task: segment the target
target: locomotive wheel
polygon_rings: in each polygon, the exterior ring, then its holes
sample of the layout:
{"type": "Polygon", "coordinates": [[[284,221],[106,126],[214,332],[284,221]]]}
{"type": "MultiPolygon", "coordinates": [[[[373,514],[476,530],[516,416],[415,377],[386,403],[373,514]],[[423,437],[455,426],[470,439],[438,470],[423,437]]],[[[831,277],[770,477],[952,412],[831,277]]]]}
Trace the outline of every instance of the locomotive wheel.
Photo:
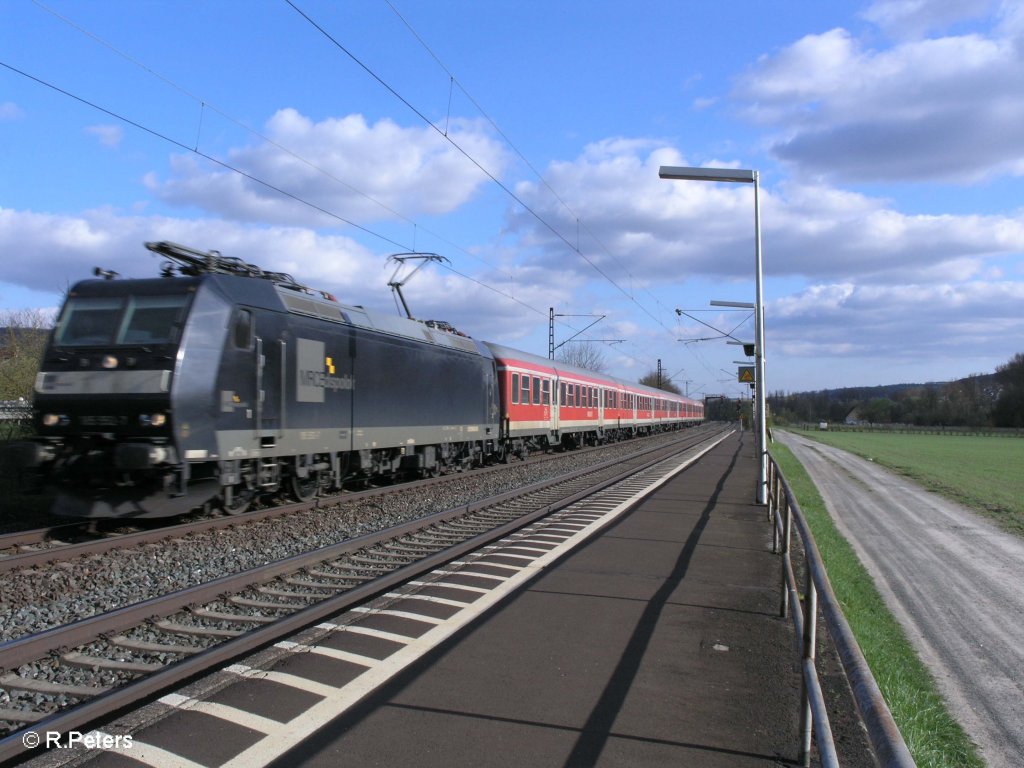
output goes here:
{"type": "Polygon", "coordinates": [[[312,472],[305,478],[301,478],[293,474],[290,478],[290,487],[293,498],[300,502],[306,502],[311,500],[318,495],[320,488],[320,482],[319,473],[312,472]]]}
{"type": "Polygon", "coordinates": [[[252,489],[248,489],[241,485],[226,488],[222,497],[221,507],[226,514],[231,515],[237,515],[243,513],[249,508],[255,498],[256,494],[252,489]]]}

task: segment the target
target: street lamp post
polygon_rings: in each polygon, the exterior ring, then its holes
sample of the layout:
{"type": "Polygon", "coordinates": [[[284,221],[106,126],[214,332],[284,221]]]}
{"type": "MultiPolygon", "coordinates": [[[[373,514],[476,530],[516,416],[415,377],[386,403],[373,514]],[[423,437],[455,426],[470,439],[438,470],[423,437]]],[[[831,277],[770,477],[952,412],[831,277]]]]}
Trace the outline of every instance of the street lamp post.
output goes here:
{"type": "Polygon", "coordinates": [[[759,197],[759,175],[758,170],[662,166],[658,172],[661,179],[707,181],[741,183],[752,183],[754,190],[755,259],[755,383],[756,391],[755,410],[758,434],[757,443],[759,474],[756,498],[758,504],[767,504],[767,469],[768,463],[767,448],[765,367],[764,340],[763,285],[759,197]]]}

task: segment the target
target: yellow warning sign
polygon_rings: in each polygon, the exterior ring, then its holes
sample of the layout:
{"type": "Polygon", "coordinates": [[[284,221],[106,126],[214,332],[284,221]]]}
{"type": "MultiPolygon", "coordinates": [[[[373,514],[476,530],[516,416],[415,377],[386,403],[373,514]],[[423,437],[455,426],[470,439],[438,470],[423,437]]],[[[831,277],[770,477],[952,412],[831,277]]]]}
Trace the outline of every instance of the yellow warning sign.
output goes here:
{"type": "Polygon", "coordinates": [[[754,383],[755,380],[754,375],[754,368],[751,366],[743,366],[738,368],[738,382],[743,383],[754,383]]]}

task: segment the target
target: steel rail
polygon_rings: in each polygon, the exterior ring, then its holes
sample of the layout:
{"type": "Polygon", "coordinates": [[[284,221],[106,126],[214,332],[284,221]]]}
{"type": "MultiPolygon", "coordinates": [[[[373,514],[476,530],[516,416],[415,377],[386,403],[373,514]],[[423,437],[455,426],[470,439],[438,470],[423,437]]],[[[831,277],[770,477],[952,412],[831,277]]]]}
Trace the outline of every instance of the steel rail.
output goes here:
{"type": "MultiPolygon", "coordinates": [[[[0,573],[84,555],[99,554],[116,549],[157,542],[196,533],[238,526],[261,520],[309,510],[363,501],[465,479],[467,474],[453,473],[444,476],[405,482],[391,486],[319,496],[307,502],[294,502],[248,511],[242,514],[214,517],[134,532],[114,535],[82,542],[66,543],[11,555],[0,554],[0,573]]],[[[62,531],[84,533],[87,527],[98,522],[120,522],[127,526],[137,521],[130,518],[110,518],[0,534],[0,551],[22,545],[46,544],[48,537],[62,531]]],[[[496,465],[477,469],[474,476],[506,470],[508,465],[496,465]]],[[[553,460],[570,454],[528,458],[528,463],[553,460]]],[[[571,455],[581,455],[607,446],[588,448],[571,455]]]]}
{"type": "MultiPolygon", "coordinates": [[[[164,618],[189,606],[212,601],[223,595],[240,591],[257,584],[400,537],[461,516],[517,498],[529,496],[604,470],[623,463],[621,459],[614,459],[561,476],[464,505],[444,510],[397,525],[260,566],[145,600],[72,623],[0,644],[0,672],[12,669],[67,647],[73,647],[94,640],[97,636],[125,630],[153,618],[164,618]]],[[[665,448],[659,445],[637,455],[641,457],[665,448]]]]}
{"type": "Polygon", "coordinates": [[[526,514],[352,588],[212,647],[27,726],[0,739],[0,763],[26,751],[23,740],[30,731],[42,736],[48,731],[66,732],[77,729],[223,663],[263,647],[369,599],[503,537],[537,520],[632,476],[715,435],[702,434],[701,439],[652,448],[625,462],[615,459],[519,489],[307,553],[124,608],[0,646],[0,658],[6,668],[44,657],[55,649],[72,647],[106,634],[137,625],[156,616],[166,616],[205,599],[218,597],[240,586],[245,587],[344,554],[486,508],[520,496],[547,490],[618,465],[624,469],[580,490],[569,489],[569,495],[542,504],[526,514]]]}

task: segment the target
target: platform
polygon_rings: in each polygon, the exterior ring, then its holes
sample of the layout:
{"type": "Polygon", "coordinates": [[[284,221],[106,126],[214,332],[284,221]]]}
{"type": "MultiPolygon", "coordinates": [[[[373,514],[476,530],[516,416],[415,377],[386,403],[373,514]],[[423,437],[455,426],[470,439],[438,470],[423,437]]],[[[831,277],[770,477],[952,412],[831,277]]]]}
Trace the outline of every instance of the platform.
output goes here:
{"type": "Polygon", "coordinates": [[[652,491],[616,490],[587,509],[531,527],[464,563],[453,563],[418,583],[273,648],[222,673],[225,682],[202,692],[187,689],[163,697],[153,706],[167,709],[135,731],[133,748],[100,755],[90,766],[360,766],[414,766],[418,768],[590,766],[740,766],[793,765],[797,754],[800,683],[792,624],[778,617],[780,561],[771,551],[771,528],[763,508],[753,504],[757,467],[752,433],[733,433],[652,491]]]}
{"type": "Polygon", "coordinates": [[[762,509],[753,504],[757,472],[753,435],[736,433],[591,540],[548,569],[515,594],[278,761],[275,765],[429,766],[731,766],[790,764],[797,752],[799,687],[792,625],[778,616],[780,562],[771,553],[771,529],[762,509]]]}

